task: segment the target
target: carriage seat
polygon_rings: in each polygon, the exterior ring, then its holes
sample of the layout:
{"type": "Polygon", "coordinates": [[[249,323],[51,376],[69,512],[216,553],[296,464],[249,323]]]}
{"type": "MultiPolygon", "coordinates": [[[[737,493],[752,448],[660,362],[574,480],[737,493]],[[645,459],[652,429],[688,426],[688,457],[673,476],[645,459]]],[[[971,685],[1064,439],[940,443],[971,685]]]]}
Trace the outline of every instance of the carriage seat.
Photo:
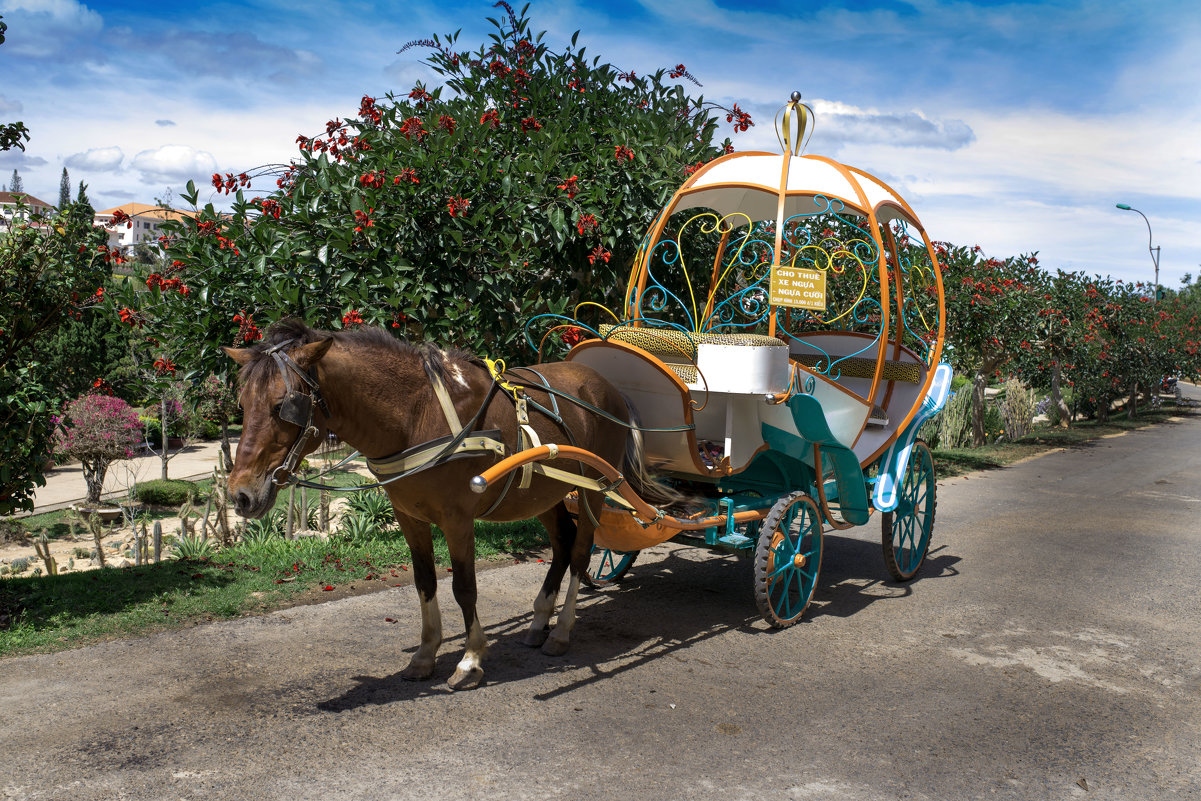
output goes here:
{"type": "Polygon", "coordinates": [[[695,333],[672,328],[659,328],[604,325],[599,330],[604,339],[634,346],[656,357],[690,387],[722,392],[745,394],[782,392],[788,385],[789,372],[787,343],[775,337],[745,333],[695,333]]]}
{"type": "MultiPolygon", "coordinates": [[[[877,365],[875,359],[856,357],[839,359],[834,356],[833,375],[872,379],[877,365]]],[[[921,365],[909,362],[885,361],[881,377],[882,381],[904,381],[912,383],[921,383],[921,365]]],[[[794,360],[819,372],[826,372],[830,357],[818,354],[801,353],[792,355],[794,360]]]]}

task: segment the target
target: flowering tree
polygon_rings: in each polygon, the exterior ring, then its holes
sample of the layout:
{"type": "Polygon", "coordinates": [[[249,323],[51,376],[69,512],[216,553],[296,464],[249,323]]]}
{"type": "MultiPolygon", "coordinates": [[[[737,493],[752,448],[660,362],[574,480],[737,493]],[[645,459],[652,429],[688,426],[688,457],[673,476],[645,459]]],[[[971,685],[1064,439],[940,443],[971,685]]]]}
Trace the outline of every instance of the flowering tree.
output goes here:
{"type": "MultiPolygon", "coordinates": [[[[417,85],[402,96],[364,97],[355,115],[331,120],[320,135],[297,137],[298,155],[292,164],[212,177],[215,188],[234,197],[232,214],[220,214],[211,204],[173,225],[169,267],[144,279],[149,292],[128,290],[113,306],[131,326],[145,325],[176,352],[165,355],[190,370],[225,371],[217,346],[252,341],[263,323],[290,313],[331,328],[369,323],[389,326],[402,335],[514,356],[525,319],[538,312],[563,312],[580,299],[607,301],[619,293],[642,234],[691,165],[710,160],[732,145],[714,145],[718,107],[688,95],[676,79],[693,80],[683,64],[645,77],[587,58],[576,37],[557,53],[503,2],[505,12],[488,44],[472,52],[457,48],[457,35],[411,42],[401,49],[427,48],[427,64],[445,79],[442,86],[417,85]],[[276,190],[252,199],[250,182],[273,176],[276,190]]],[[[753,123],[737,107],[725,115],[742,130],[753,123]]],[[[191,184],[182,196],[195,206],[200,192],[191,184]]]]}
{"type": "Polygon", "coordinates": [[[137,415],[126,402],[118,398],[102,394],[87,394],[76,399],[68,404],[62,427],[57,436],[56,451],[59,455],[80,460],[87,488],[87,502],[91,504],[99,503],[105,475],[111,463],[118,460],[132,458],[142,433],[141,423],[137,415]]]}
{"type": "Polygon", "coordinates": [[[217,423],[221,430],[221,446],[226,468],[231,468],[233,463],[230,447],[228,428],[230,420],[239,413],[238,399],[228,382],[219,376],[210,374],[199,384],[194,393],[195,411],[201,418],[217,423]]]}

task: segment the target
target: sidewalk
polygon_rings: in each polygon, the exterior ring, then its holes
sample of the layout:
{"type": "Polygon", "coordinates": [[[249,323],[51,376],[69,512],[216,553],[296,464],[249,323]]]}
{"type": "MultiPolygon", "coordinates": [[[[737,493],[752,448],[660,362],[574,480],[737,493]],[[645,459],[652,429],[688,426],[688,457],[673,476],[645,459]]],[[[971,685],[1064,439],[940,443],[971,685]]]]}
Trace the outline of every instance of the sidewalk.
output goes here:
{"type": "MultiPolygon", "coordinates": [[[[17,513],[15,518],[63,509],[72,504],[85,500],[86,486],[80,465],[75,463],[56,467],[46,473],[46,484],[35,491],[35,510],[31,513],[17,513]]],[[[161,459],[154,454],[112,463],[106,474],[102,499],[109,499],[126,495],[133,484],[161,478],[161,459]]],[[[195,480],[209,477],[216,465],[220,449],[220,441],[191,444],[172,456],[168,464],[169,478],[195,480]]]]}

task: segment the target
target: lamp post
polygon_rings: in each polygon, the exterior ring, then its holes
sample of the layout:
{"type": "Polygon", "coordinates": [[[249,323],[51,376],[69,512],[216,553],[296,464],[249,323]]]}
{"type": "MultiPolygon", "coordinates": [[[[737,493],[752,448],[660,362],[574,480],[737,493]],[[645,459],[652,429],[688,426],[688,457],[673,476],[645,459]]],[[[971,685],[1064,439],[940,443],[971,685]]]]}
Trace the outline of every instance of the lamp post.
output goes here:
{"type": "Polygon", "coordinates": [[[1149,238],[1148,247],[1153,260],[1155,280],[1155,292],[1154,296],[1155,302],[1158,302],[1159,296],[1159,272],[1160,250],[1160,246],[1152,246],[1152,236],[1150,223],[1145,214],[1127,204],[1117,203],[1116,208],[1123,210],[1133,211],[1141,215],[1147,225],[1149,238]]]}

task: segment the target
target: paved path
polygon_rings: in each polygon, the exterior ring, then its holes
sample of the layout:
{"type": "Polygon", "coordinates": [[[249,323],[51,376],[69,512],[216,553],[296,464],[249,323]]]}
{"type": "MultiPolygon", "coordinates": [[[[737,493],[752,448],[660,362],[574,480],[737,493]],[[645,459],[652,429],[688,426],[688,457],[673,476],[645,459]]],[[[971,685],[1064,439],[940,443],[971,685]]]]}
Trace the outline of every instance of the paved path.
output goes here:
{"type": "MultiPolygon", "coordinates": [[[[80,465],[76,463],[57,467],[46,474],[46,485],[35,492],[35,514],[59,510],[85,499],[87,490],[80,465]]],[[[102,500],[126,495],[133,484],[161,478],[161,459],[154,454],[114,463],[107,472],[102,500]]],[[[169,478],[193,480],[209,477],[215,467],[220,449],[220,441],[190,444],[172,457],[168,464],[169,478]]]]}

